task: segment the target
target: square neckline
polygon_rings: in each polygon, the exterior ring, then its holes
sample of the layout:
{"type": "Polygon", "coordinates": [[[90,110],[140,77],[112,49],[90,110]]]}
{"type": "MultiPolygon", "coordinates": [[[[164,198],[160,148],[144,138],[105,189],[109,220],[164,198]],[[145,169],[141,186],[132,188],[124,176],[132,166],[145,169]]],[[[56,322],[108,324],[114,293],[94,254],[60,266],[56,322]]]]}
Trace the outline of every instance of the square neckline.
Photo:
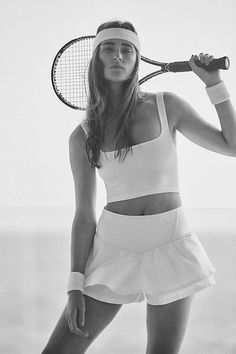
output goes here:
{"type": "MultiPolygon", "coordinates": [[[[154,142],[160,138],[162,137],[163,133],[163,122],[161,116],[160,108],[158,104],[158,94],[160,93],[156,93],[155,95],[155,99],[156,107],[158,113],[160,124],[161,131],[158,137],[155,138],[150,140],[145,141],[141,143],[130,146],[131,149],[148,144],[154,142]]],[[[103,154],[107,154],[116,152],[117,150],[110,151],[106,151],[100,150],[103,154]]],[[[122,148],[119,150],[123,150],[126,148],[122,148]]]]}

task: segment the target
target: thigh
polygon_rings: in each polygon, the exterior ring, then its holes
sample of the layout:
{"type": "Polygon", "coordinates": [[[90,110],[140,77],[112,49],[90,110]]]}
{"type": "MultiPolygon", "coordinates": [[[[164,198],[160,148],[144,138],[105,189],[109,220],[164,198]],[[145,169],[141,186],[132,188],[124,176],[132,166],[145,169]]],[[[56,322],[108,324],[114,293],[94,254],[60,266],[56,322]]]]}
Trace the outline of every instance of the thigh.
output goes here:
{"type": "Polygon", "coordinates": [[[102,331],[113,319],[120,309],[122,305],[120,304],[112,304],[100,301],[86,295],[84,295],[86,307],[85,316],[85,324],[83,329],[89,332],[89,337],[87,338],[71,333],[68,324],[66,317],[66,306],[63,311],[55,328],[42,354],[75,354],[85,353],[86,350],[94,340],[102,331]]]}
{"type": "Polygon", "coordinates": [[[191,296],[163,305],[151,305],[147,303],[146,323],[147,329],[147,349],[146,354],[152,354],[156,353],[165,354],[175,354],[179,353],[179,350],[185,333],[189,316],[190,309],[193,296],[191,296]]]}

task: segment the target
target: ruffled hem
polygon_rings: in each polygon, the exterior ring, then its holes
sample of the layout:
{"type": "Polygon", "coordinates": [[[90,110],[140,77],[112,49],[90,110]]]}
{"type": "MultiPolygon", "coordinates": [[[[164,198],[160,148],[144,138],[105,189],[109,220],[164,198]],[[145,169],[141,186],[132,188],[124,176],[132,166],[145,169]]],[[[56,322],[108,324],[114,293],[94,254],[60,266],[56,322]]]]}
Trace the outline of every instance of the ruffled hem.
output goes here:
{"type": "Polygon", "coordinates": [[[114,292],[123,295],[138,294],[143,293],[167,298],[169,294],[184,293],[184,289],[197,288],[201,281],[213,275],[216,270],[210,261],[201,244],[193,231],[191,232],[175,240],[168,243],[151,249],[141,253],[137,253],[112,244],[95,235],[94,241],[85,271],[85,288],[100,284],[105,286],[114,292]]]}
{"type": "Polygon", "coordinates": [[[116,304],[125,304],[137,302],[138,303],[144,301],[146,296],[147,304],[154,305],[162,305],[179,300],[188,296],[194,295],[196,293],[211,286],[216,284],[215,280],[213,275],[205,278],[198,281],[195,281],[191,284],[186,285],[186,286],[175,291],[170,293],[160,294],[159,293],[153,294],[146,294],[142,292],[134,294],[128,294],[124,295],[116,292],[104,285],[99,284],[95,284],[92,286],[87,286],[84,290],[84,294],[92,297],[100,301],[116,304]]]}
{"type": "Polygon", "coordinates": [[[158,304],[162,305],[165,304],[182,299],[182,298],[193,295],[198,292],[211,286],[216,284],[215,280],[213,275],[209,276],[197,281],[193,281],[192,284],[185,285],[185,286],[175,291],[175,292],[163,294],[146,294],[147,299],[149,304],[154,305],[158,304]]]}
{"type": "Polygon", "coordinates": [[[94,284],[96,285],[86,287],[83,292],[84,294],[94,298],[101,301],[110,303],[121,304],[126,304],[136,302],[140,302],[144,301],[145,297],[144,293],[129,294],[123,295],[119,293],[117,293],[108,287],[100,284],[94,284]]]}

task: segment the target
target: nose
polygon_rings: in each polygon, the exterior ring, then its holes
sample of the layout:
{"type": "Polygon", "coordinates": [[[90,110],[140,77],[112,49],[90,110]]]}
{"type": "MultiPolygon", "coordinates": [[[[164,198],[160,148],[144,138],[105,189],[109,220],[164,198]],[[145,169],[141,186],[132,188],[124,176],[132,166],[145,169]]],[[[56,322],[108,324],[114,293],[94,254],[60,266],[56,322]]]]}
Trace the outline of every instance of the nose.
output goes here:
{"type": "Polygon", "coordinates": [[[122,60],[122,56],[120,50],[117,50],[114,55],[113,60],[116,61],[120,62],[122,60]]]}

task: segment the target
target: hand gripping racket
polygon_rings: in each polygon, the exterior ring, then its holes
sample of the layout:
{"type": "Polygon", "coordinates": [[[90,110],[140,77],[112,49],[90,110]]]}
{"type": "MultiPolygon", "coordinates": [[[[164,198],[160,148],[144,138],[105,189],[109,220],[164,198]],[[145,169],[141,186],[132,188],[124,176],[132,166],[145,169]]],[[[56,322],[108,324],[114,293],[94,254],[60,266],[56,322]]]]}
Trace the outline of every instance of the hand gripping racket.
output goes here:
{"type": "MultiPolygon", "coordinates": [[[[92,56],[93,40],[95,36],[91,35],[74,39],[67,43],[59,50],[54,59],[51,70],[51,79],[54,91],[61,101],[68,106],[74,109],[85,110],[87,104],[88,80],[87,82],[89,62],[92,56]]],[[[160,70],[153,72],[139,80],[139,85],[150,79],[158,75],[169,72],[186,72],[192,70],[188,62],[189,61],[165,62],[160,62],[141,56],[141,60],[147,63],[160,67],[160,70]]],[[[208,66],[206,66],[199,61],[201,60],[195,60],[196,65],[203,68],[208,71],[219,69],[229,69],[230,63],[228,56],[226,56],[212,60],[208,66]]]]}

